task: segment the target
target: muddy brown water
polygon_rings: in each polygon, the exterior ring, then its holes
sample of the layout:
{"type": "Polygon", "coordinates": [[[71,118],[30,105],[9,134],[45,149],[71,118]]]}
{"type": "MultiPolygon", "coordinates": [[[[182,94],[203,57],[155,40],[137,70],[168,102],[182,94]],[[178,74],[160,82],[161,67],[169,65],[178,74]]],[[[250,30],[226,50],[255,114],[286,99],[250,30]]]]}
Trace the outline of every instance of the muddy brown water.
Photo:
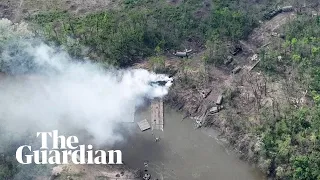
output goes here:
{"type": "MultiPolygon", "coordinates": [[[[118,146],[122,150],[124,163],[132,168],[146,170],[151,174],[152,179],[175,180],[263,180],[265,178],[260,171],[241,160],[233,153],[227,150],[216,138],[216,132],[211,129],[195,129],[194,121],[190,119],[183,119],[181,114],[165,107],[164,132],[148,130],[142,133],[135,123],[130,124],[134,129],[134,135],[127,137],[127,142],[118,146]],[[160,141],[156,142],[154,137],[160,137],[160,141]],[[144,162],[148,162],[148,167],[144,167],[144,162]]],[[[150,123],[150,109],[136,114],[136,120],[148,119],[150,123]]]]}

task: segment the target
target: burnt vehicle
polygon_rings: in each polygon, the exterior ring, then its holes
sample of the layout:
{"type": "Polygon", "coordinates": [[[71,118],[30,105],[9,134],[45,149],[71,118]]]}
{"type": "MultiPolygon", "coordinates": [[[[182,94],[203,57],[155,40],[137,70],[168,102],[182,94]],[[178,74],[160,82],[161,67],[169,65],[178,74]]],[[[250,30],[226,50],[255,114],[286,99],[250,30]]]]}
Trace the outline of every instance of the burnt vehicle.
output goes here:
{"type": "Polygon", "coordinates": [[[171,85],[173,82],[173,78],[171,77],[167,78],[169,79],[161,80],[151,81],[150,80],[149,85],[154,86],[171,86],[171,85]]]}
{"type": "Polygon", "coordinates": [[[240,44],[236,44],[232,46],[231,46],[229,51],[231,55],[232,54],[234,56],[241,52],[242,52],[243,49],[242,48],[240,44]]]}
{"type": "Polygon", "coordinates": [[[172,54],[178,57],[182,58],[186,57],[187,59],[189,57],[191,52],[192,52],[192,49],[188,50],[189,49],[185,49],[185,51],[176,51],[172,54]]]}
{"type": "Polygon", "coordinates": [[[272,10],[265,14],[264,17],[266,20],[270,20],[271,19],[277,15],[281,13],[282,13],[283,10],[281,9],[275,9],[277,10],[272,10]]]}

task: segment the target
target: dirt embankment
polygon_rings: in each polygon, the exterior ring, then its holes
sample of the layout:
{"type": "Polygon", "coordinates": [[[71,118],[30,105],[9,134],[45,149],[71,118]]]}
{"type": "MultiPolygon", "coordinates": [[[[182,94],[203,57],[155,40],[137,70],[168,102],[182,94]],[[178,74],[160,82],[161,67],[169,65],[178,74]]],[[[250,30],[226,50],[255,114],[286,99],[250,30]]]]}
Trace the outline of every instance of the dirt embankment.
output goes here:
{"type": "Polygon", "coordinates": [[[137,170],[138,171],[129,170],[126,167],[122,166],[117,167],[113,167],[109,165],[105,166],[97,165],[79,165],[70,164],[66,165],[61,165],[57,166],[52,169],[52,173],[50,178],[46,177],[39,177],[39,180],[41,179],[60,180],[76,180],[74,179],[83,180],[91,180],[102,179],[119,180],[123,179],[130,180],[139,180],[140,178],[140,174],[141,172],[137,170]]]}
{"type": "MultiPolygon", "coordinates": [[[[233,61],[228,65],[224,65],[220,67],[209,66],[205,66],[202,60],[203,52],[198,53],[193,55],[190,59],[186,60],[172,57],[166,60],[166,67],[175,69],[178,72],[174,75],[175,79],[175,85],[172,90],[171,94],[167,101],[176,106],[176,107],[185,111],[192,116],[203,114],[210,105],[213,105],[219,95],[223,93],[228,89],[236,88],[238,86],[237,81],[251,81],[247,78],[251,77],[251,78],[263,76],[260,72],[256,72],[252,70],[259,60],[259,57],[253,58],[254,54],[258,55],[259,49],[277,40],[281,40],[281,38],[275,36],[281,26],[295,17],[294,13],[282,13],[270,20],[262,23],[259,28],[255,29],[246,41],[240,41],[242,52],[232,57],[233,61]],[[235,75],[230,71],[236,67],[241,67],[241,71],[235,75]]],[[[146,64],[141,67],[148,67],[146,64]]],[[[240,86],[244,86],[243,82],[240,86]]]]}
{"type": "MultiPolygon", "coordinates": [[[[260,123],[261,114],[266,107],[273,107],[275,114],[282,104],[291,103],[294,97],[289,97],[285,93],[285,83],[281,80],[275,81],[261,72],[258,72],[254,69],[259,62],[259,57],[258,53],[260,48],[267,48],[268,44],[284,41],[279,35],[279,28],[289,21],[295,18],[295,12],[290,12],[286,13],[282,13],[273,18],[269,21],[261,22],[260,27],[254,30],[247,40],[239,42],[243,48],[242,52],[234,56],[231,64],[220,67],[209,66],[205,66],[202,59],[203,53],[195,54],[188,60],[184,60],[172,57],[166,61],[166,66],[178,70],[174,77],[175,81],[170,93],[165,101],[174,107],[185,112],[187,116],[202,120],[202,126],[212,126],[218,129],[221,133],[221,138],[227,139],[230,145],[240,152],[243,158],[257,162],[259,161],[257,153],[259,152],[261,143],[259,138],[252,133],[253,127],[257,127],[260,123]],[[208,114],[209,109],[217,105],[215,103],[220,94],[223,94],[223,108],[220,112],[213,114],[208,114]],[[231,70],[236,67],[241,67],[240,73],[232,74],[231,70]]],[[[303,96],[303,90],[295,95],[296,99],[303,96]]],[[[264,169],[264,162],[258,162],[264,169]]]]}

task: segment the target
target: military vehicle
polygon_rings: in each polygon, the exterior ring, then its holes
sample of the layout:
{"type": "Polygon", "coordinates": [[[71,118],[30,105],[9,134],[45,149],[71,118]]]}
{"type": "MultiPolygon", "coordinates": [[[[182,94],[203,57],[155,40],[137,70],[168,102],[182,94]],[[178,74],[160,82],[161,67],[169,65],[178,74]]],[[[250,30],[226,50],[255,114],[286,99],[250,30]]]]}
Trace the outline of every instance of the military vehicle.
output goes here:
{"type": "Polygon", "coordinates": [[[192,49],[189,50],[185,49],[185,51],[177,51],[174,53],[173,53],[175,56],[183,58],[183,57],[187,57],[188,58],[190,53],[192,52],[192,49]]]}
{"type": "Polygon", "coordinates": [[[173,80],[173,78],[167,78],[169,79],[161,80],[153,81],[149,82],[149,85],[154,86],[152,85],[163,86],[170,86],[172,84],[173,80]]]}
{"type": "Polygon", "coordinates": [[[242,51],[242,47],[238,44],[237,44],[233,46],[232,46],[230,50],[230,53],[234,56],[241,52],[242,51]]]}
{"type": "Polygon", "coordinates": [[[270,20],[271,19],[277,15],[283,12],[290,12],[294,10],[293,6],[284,6],[284,7],[277,9],[272,10],[265,14],[264,17],[266,20],[270,20]]]}
{"type": "Polygon", "coordinates": [[[264,15],[264,17],[266,20],[270,20],[271,19],[277,15],[281,13],[282,13],[283,10],[281,9],[276,9],[278,10],[274,10],[270,11],[264,15]]]}

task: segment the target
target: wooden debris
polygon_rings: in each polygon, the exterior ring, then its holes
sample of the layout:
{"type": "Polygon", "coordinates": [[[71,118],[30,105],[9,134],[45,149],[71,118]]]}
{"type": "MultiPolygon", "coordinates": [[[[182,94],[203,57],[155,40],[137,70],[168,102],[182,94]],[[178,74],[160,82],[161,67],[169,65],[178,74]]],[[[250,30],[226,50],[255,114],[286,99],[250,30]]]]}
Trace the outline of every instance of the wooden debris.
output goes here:
{"type": "Polygon", "coordinates": [[[142,131],[144,131],[150,129],[151,127],[149,123],[146,119],[143,120],[137,123],[139,127],[141,130],[142,131]]]}
{"type": "Polygon", "coordinates": [[[286,6],[281,8],[282,10],[282,12],[290,12],[294,10],[293,7],[294,6],[286,6]]]}
{"type": "Polygon", "coordinates": [[[261,46],[261,48],[263,48],[271,44],[270,42],[267,43],[261,46]]]}
{"type": "Polygon", "coordinates": [[[257,66],[260,61],[260,60],[256,62],[249,70],[249,72],[257,66]]]}
{"type": "Polygon", "coordinates": [[[214,107],[216,106],[212,107],[209,111],[211,113],[215,113],[219,112],[219,111],[218,107],[214,107]]]}
{"type": "Polygon", "coordinates": [[[208,97],[212,91],[212,89],[204,89],[202,90],[198,90],[201,95],[204,99],[208,97]]]}
{"type": "Polygon", "coordinates": [[[161,99],[155,99],[152,101],[151,108],[151,113],[152,129],[154,130],[156,130],[154,129],[163,131],[164,126],[164,122],[163,105],[163,100],[161,99]]]}

